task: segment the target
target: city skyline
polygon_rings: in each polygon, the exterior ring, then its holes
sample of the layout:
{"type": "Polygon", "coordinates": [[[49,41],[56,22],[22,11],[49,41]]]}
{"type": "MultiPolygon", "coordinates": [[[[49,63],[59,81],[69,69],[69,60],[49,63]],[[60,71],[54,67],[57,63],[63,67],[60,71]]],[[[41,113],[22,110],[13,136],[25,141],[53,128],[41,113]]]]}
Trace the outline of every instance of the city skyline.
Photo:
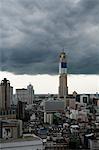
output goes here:
{"type": "Polygon", "coordinates": [[[0,75],[1,73],[0,81],[5,77],[9,79],[14,88],[20,87],[26,87],[30,83],[32,83],[37,94],[38,93],[58,93],[58,87],[59,83],[58,78],[58,73],[59,55],[63,48],[68,56],[68,80],[69,94],[75,90],[79,93],[93,93],[98,92],[99,88],[98,84],[99,82],[99,45],[99,18],[97,14],[99,13],[99,2],[96,0],[68,0],[57,0],[53,1],[45,0],[28,0],[30,1],[24,0],[4,0],[0,2],[0,19],[1,17],[0,26],[0,34],[1,32],[0,41],[0,75]]]}
{"type": "MultiPolygon", "coordinates": [[[[59,80],[59,75],[53,75],[55,76],[47,75],[35,75],[37,76],[29,75],[15,75],[11,73],[4,73],[0,72],[0,81],[4,79],[5,77],[10,81],[11,87],[12,85],[14,89],[14,93],[15,93],[15,89],[20,88],[27,88],[27,85],[32,84],[34,88],[35,94],[49,94],[47,93],[54,94],[58,94],[59,80]]],[[[99,91],[99,76],[97,75],[88,75],[90,76],[82,75],[68,75],[68,86],[69,94],[73,94],[71,93],[75,91],[79,94],[83,94],[85,93],[90,94],[94,94],[99,91]]]]}

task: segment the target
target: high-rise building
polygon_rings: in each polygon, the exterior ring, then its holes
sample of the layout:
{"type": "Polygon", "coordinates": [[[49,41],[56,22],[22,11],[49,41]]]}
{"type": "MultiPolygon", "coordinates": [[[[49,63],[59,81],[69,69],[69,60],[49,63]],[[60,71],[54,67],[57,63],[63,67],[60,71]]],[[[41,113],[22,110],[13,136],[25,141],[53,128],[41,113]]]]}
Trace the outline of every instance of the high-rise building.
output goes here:
{"type": "Polygon", "coordinates": [[[16,95],[17,101],[26,102],[28,104],[33,104],[34,96],[34,90],[32,85],[30,83],[25,90],[24,88],[21,89],[16,89],[16,95]]]}
{"type": "Polygon", "coordinates": [[[9,110],[11,106],[11,98],[13,94],[13,87],[10,86],[10,84],[9,79],[8,81],[5,77],[1,82],[0,87],[0,110],[9,110]]]}
{"type": "Polygon", "coordinates": [[[61,52],[60,56],[59,67],[59,97],[62,98],[66,97],[68,94],[67,78],[67,58],[65,52],[61,52]]]}
{"type": "Polygon", "coordinates": [[[14,87],[10,86],[10,105],[14,104],[13,103],[13,88],[14,87]]]}
{"type": "Polygon", "coordinates": [[[21,101],[18,101],[17,108],[17,119],[23,120],[24,118],[25,120],[25,111],[26,103],[21,101]]]}
{"type": "Polygon", "coordinates": [[[30,83],[27,87],[28,98],[28,102],[26,103],[31,104],[32,104],[34,99],[34,90],[32,85],[30,83]]]}
{"type": "Polygon", "coordinates": [[[27,102],[28,98],[27,89],[21,88],[23,89],[16,89],[16,93],[17,101],[26,102],[27,102]]]}

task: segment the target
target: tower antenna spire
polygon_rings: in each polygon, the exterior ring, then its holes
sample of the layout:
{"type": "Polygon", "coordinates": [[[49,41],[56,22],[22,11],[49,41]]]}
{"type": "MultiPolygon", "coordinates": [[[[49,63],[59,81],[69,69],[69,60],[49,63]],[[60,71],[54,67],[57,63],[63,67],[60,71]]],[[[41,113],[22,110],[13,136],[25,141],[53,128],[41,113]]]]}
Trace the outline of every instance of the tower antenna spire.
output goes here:
{"type": "Polygon", "coordinates": [[[63,46],[62,52],[65,52],[65,50],[63,46]]]}

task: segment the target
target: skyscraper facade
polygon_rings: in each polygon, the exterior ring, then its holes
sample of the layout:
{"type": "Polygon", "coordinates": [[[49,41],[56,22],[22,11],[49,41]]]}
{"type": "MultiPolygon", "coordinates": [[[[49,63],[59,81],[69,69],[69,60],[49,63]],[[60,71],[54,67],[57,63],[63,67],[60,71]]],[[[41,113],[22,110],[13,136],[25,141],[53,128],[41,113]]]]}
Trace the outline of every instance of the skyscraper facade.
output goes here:
{"type": "Polygon", "coordinates": [[[65,53],[66,52],[61,52],[60,56],[59,67],[59,97],[62,98],[66,97],[68,94],[67,78],[67,57],[65,53]]]}
{"type": "Polygon", "coordinates": [[[30,83],[25,90],[24,88],[21,89],[16,89],[16,95],[17,101],[26,102],[28,104],[33,104],[34,98],[34,90],[32,85],[30,83]]]}
{"type": "Polygon", "coordinates": [[[28,102],[26,103],[31,104],[32,104],[34,100],[34,90],[32,85],[30,83],[27,87],[28,98],[28,102]]]}
{"type": "Polygon", "coordinates": [[[0,87],[0,110],[6,110],[10,109],[11,105],[11,98],[13,94],[13,87],[10,86],[10,84],[9,79],[8,81],[5,77],[1,82],[0,87]]]}

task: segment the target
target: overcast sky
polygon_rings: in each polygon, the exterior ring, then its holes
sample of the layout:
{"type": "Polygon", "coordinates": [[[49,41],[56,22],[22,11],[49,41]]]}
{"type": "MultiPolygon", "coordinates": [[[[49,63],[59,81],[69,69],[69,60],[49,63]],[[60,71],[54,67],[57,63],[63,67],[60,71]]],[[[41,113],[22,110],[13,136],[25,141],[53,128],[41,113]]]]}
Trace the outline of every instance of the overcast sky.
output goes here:
{"type": "Polygon", "coordinates": [[[16,76],[26,74],[35,76],[39,74],[46,75],[44,74],[54,75],[58,75],[58,68],[59,54],[62,50],[64,48],[68,56],[68,70],[69,74],[76,74],[80,75],[82,74],[86,74],[86,78],[90,74],[99,75],[99,0],[0,0],[0,69],[1,73],[6,72],[12,73],[16,76]]]}

